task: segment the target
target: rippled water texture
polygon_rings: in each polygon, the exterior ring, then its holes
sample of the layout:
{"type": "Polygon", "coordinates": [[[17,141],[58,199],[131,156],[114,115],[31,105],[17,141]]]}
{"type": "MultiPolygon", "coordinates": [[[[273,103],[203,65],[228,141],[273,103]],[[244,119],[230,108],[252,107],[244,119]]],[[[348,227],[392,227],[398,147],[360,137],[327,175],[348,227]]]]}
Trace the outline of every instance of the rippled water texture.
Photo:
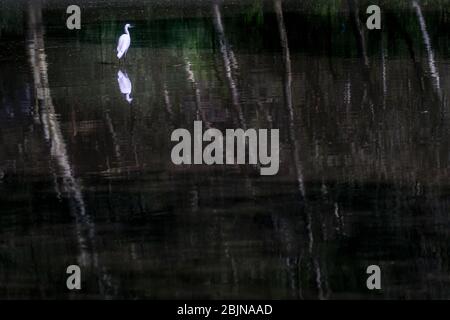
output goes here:
{"type": "Polygon", "coordinates": [[[450,1],[378,1],[382,8],[382,30],[368,31],[365,25],[367,2],[354,0],[280,1],[157,1],[150,5],[140,1],[78,1],[82,9],[82,30],[67,30],[64,1],[4,1],[0,3],[0,298],[188,298],[369,299],[450,298],[449,242],[450,238],[450,185],[449,181],[450,1]],[[250,165],[174,166],[170,159],[172,131],[177,128],[192,128],[194,120],[201,120],[206,128],[278,128],[280,132],[280,172],[274,176],[260,176],[258,168],[250,165]],[[114,48],[126,22],[136,25],[131,31],[132,44],[125,63],[118,64],[114,48]],[[66,289],[66,266],[78,263],[82,270],[82,291],[72,293],[66,289]],[[382,269],[382,291],[366,290],[366,268],[373,263],[382,269]]]}

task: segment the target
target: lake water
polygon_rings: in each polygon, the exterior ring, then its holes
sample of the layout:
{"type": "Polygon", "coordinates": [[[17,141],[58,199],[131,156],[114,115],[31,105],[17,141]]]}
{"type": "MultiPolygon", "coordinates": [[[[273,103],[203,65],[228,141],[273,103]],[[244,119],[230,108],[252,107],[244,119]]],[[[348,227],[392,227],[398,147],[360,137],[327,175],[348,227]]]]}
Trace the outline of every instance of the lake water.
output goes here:
{"type": "Polygon", "coordinates": [[[223,1],[158,1],[150,6],[138,1],[125,2],[79,1],[82,8],[82,30],[67,30],[64,1],[5,1],[0,4],[0,298],[123,298],[382,299],[450,299],[449,243],[450,239],[450,117],[450,4],[445,1],[430,1],[425,4],[400,0],[383,10],[382,31],[365,28],[365,2],[341,1],[223,1]],[[178,127],[191,130],[196,119],[211,128],[276,128],[280,130],[280,170],[276,176],[259,176],[259,169],[251,165],[177,166],[171,163],[171,132],[178,127]],[[132,44],[125,63],[118,63],[114,51],[126,22],[136,25],[131,31],[132,44]],[[66,268],[75,263],[82,269],[82,290],[74,293],[66,289],[66,268]],[[382,269],[382,291],[366,289],[366,268],[374,263],[382,269]],[[132,86],[126,94],[118,78],[132,86]]]}

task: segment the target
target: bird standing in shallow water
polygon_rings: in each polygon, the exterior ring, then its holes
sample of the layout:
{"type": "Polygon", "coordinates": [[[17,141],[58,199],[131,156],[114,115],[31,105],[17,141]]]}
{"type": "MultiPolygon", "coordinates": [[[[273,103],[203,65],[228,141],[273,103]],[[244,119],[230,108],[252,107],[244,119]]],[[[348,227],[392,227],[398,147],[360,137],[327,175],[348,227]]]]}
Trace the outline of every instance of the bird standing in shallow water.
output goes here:
{"type": "Polygon", "coordinates": [[[119,60],[123,57],[126,58],[126,55],[131,43],[131,41],[130,34],[128,29],[133,27],[129,24],[126,24],[124,28],[126,34],[122,34],[119,39],[117,49],[117,57],[119,60]]]}

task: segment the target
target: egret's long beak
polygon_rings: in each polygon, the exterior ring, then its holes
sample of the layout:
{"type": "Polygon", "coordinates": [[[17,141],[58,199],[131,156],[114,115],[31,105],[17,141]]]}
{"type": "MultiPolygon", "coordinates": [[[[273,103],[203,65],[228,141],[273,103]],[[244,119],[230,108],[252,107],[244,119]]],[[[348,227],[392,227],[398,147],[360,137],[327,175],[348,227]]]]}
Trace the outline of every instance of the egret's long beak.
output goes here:
{"type": "Polygon", "coordinates": [[[130,25],[129,28],[134,28],[135,26],[134,25],[130,25]]]}

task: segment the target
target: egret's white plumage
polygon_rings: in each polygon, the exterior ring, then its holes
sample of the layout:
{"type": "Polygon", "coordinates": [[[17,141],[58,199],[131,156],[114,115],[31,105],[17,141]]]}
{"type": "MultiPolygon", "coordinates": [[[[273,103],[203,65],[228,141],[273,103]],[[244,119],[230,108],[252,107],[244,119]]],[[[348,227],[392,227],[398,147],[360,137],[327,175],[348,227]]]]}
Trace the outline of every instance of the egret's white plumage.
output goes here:
{"type": "Polygon", "coordinates": [[[118,42],[117,51],[117,58],[120,59],[125,56],[126,58],[126,54],[130,46],[131,41],[130,34],[128,29],[132,27],[130,24],[126,24],[124,28],[125,32],[125,34],[121,35],[118,42]]]}
{"type": "Polygon", "coordinates": [[[132,86],[131,82],[126,73],[124,73],[120,70],[119,70],[117,75],[118,77],[117,79],[121,93],[125,95],[125,99],[126,99],[128,103],[131,103],[133,99],[130,96],[132,90],[132,86]]]}

